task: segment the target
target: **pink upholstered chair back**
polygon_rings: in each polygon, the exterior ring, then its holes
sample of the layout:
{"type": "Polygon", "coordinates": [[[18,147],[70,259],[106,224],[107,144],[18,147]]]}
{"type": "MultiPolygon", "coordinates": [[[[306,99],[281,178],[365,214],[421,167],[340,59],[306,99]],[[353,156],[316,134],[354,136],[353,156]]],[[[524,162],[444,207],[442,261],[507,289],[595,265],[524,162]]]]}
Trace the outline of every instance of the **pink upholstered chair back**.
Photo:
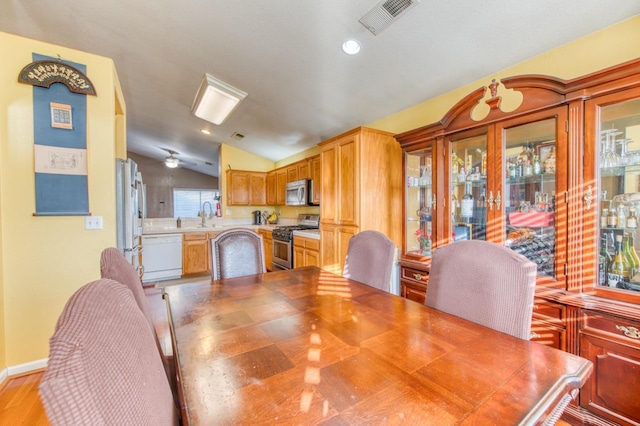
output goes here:
{"type": "Polygon", "coordinates": [[[536,275],[536,265],[521,255],[514,252],[508,248],[491,242],[476,240],[456,242],[436,249],[433,254],[425,304],[426,305],[525,340],[529,340],[530,334],[536,275]]]}
{"type": "Polygon", "coordinates": [[[48,365],[38,390],[48,418],[52,425],[175,425],[177,421],[177,412],[167,378],[148,323],[136,303],[130,290],[123,285],[112,280],[102,279],[87,284],[79,289],[68,301],[57,323],[55,333],[51,339],[48,365]]]}
{"type": "Polygon", "coordinates": [[[139,276],[133,265],[129,263],[121,252],[116,248],[111,247],[102,251],[100,263],[101,277],[114,280],[128,287],[131,291],[138,306],[145,316],[151,327],[154,328],[152,319],[149,310],[141,281],[139,276]]]}
{"type": "Polygon", "coordinates": [[[266,272],[266,268],[264,252],[263,240],[262,236],[250,230],[242,228],[233,228],[222,232],[210,240],[212,266],[211,264],[212,277],[214,280],[244,276],[266,272]]]}
{"type": "Polygon", "coordinates": [[[348,278],[371,286],[389,292],[390,290],[390,283],[395,250],[395,245],[390,239],[380,232],[371,230],[359,232],[350,239],[349,243],[343,271],[343,276],[348,278]]]}

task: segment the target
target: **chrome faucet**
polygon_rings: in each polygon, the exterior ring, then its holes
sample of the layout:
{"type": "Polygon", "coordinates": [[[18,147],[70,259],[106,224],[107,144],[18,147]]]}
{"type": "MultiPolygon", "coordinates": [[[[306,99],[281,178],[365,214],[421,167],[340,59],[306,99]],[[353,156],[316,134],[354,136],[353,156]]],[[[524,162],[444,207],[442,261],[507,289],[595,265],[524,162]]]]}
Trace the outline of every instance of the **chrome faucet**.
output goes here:
{"type": "Polygon", "coordinates": [[[207,201],[202,204],[201,218],[202,218],[201,226],[204,227],[206,226],[206,219],[207,217],[205,207],[208,204],[210,208],[209,211],[209,218],[213,218],[213,211],[212,204],[207,201]]]}

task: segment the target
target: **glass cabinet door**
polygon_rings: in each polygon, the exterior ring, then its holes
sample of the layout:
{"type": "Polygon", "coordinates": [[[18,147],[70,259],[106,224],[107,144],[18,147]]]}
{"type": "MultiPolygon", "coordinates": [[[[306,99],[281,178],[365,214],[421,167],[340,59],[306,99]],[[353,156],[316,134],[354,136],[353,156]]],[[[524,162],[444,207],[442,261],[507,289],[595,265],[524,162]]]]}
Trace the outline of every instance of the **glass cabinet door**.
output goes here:
{"type": "Polygon", "coordinates": [[[598,228],[598,269],[597,286],[614,288],[631,292],[640,292],[640,261],[637,254],[640,249],[640,237],[637,218],[640,213],[640,97],[625,100],[615,96],[611,96],[601,101],[600,106],[596,110],[595,152],[596,156],[596,178],[599,204],[596,211],[598,228]]]}
{"type": "Polygon", "coordinates": [[[434,165],[432,148],[427,148],[422,150],[405,153],[406,192],[405,197],[406,203],[405,210],[406,214],[405,233],[404,241],[406,241],[405,254],[414,257],[431,256],[434,236],[435,204],[434,165]]]}
{"type": "Polygon", "coordinates": [[[505,245],[536,263],[538,276],[555,277],[556,237],[557,149],[557,118],[555,117],[501,129],[504,158],[502,169],[502,211],[505,226],[500,237],[505,245]]]}
{"type": "Polygon", "coordinates": [[[453,242],[462,240],[477,239],[486,240],[487,208],[487,173],[488,169],[487,144],[487,134],[456,139],[450,139],[449,171],[450,195],[449,211],[450,215],[450,234],[453,242]]]}

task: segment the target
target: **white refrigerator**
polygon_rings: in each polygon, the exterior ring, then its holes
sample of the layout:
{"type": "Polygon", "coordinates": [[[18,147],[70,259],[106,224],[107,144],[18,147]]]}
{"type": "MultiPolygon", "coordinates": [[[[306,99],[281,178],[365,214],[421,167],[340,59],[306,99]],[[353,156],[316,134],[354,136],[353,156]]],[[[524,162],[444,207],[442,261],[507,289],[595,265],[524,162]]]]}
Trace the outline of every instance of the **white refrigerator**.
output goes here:
{"type": "Polygon", "coordinates": [[[142,177],[135,162],[129,159],[126,160],[116,159],[116,201],[117,241],[117,248],[124,254],[126,258],[137,270],[140,267],[138,259],[138,255],[142,250],[141,240],[145,201],[142,181],[142,177]]]}

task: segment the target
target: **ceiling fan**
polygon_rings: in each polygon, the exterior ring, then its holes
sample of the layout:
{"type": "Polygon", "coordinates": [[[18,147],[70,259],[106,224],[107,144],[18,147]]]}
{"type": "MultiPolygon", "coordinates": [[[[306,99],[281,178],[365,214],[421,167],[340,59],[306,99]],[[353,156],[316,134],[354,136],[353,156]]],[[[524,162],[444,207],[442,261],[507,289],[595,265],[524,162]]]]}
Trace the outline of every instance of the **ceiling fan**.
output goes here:
{"type": "Polygon", "coordinates": [[[168,152],[169,156],[165,158],[164,163],[167,167],[171,168],[175,168],[179,166],[180,164],[189,165],[195,166],[197,164],[193,163],[187,163],[174,156],[179,155],[181,155],[179,153],[173,150],[165,148],[161,148],[164,150],[168,152]]]}

